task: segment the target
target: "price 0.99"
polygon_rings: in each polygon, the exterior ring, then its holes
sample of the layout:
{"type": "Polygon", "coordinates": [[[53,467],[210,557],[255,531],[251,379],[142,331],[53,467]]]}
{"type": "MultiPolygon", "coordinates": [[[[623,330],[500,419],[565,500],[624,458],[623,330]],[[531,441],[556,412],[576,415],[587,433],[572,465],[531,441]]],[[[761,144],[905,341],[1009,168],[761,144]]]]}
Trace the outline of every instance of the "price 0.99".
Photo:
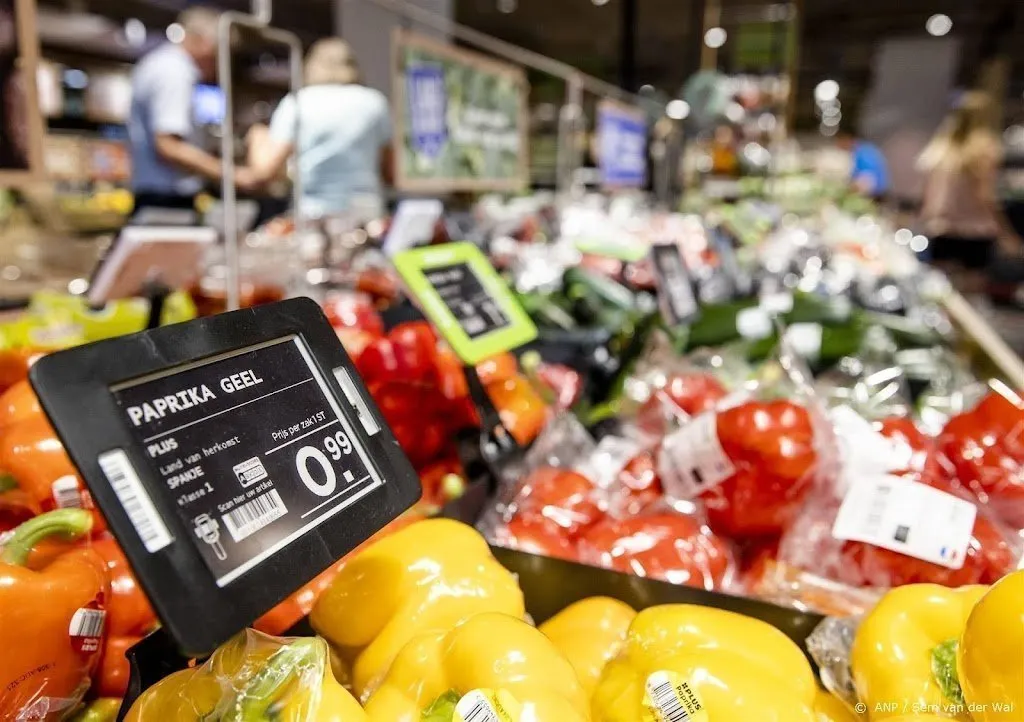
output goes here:
{"type": "Polygon", "coordinates": [[[319,496],[331,497],[337,490],[337,473],[331,460],[340,461],[343,456],[351,454],[353,450],[351,442],[343,431],[338,432],[323,439],[322,443],[326,453],[316,446],[303,446],[296,454],[296,468],[303,483],[310,491],[319,496]]]}

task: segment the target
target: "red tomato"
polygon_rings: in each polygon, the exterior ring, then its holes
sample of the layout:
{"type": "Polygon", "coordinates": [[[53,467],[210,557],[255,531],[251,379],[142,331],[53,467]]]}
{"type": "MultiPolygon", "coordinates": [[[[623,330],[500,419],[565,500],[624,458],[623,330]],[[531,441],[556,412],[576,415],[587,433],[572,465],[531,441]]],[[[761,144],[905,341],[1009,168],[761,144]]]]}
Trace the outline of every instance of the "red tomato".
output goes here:
{"type": "Polygon", "coordinates": [[[670,399],[681,409],[691,416],[713,409],[718,401],[726,397],[728,393],[724,386],[715,378],[711,375],[699,373],[688,373],[670,375],[664,390],[670,399]]]}
{"type": "Polygon", "coordinates": [[[779,535],[795,517],[812,486],[817,456],[814,446],[814,432],[808,410],[789,401],[778,400],[766,402],[750,402],[718,412],[716,416],[717,435],[723,450],[736,469],[735,473],[723,482],[701,494],[706,506],[712,530],[734,538],[744,538],[779,535]]]}
{"type": "Polygon", "coordinates": [[[541,517],[550,520],[563,530],[565,535],[571,538],[598,520],[603,514],[595,498],[595,488],[590,480],[577,472],[551,467],[541,467],[531,472],[523,482],[524,495],[520,502],[520,515],[527,517],[541,517]]]}
{"type": "Polygon", "coordinates": [[[466,379],[464,365],[452,349],[445,344],[438,344],[435,356],[435,382],[438,389],[446,399],[463,399],[469,395],[468,383],[466,379]]]}
{"type": "Polygon", "coordinates": [[[413,421],[396,423],[391,425],[391,429],[401,447],[414,467],[419,467],[437,456],[444,446],[446,439],[445,432],[441,424],[431,419],[425,419],[418,422],[413,421]]]}
{"type": "Polygon", "coordinates": [[[617,501],[617,515],[634,516],[662,498],[662,485],[656,469],[656,453],[652,451],[643,451],[630,460],[618,475],[617,480],[619,484],[620,495],[617,501]]]}
{"type": "Polygon", "coordinates": [[[1007,523],[1017,530],[1024,530],[1024,410],[1018,408],[998,394],[990,393],[973,411],[958,415],[949,420],[939,437],[941,452],[955,470],[958,479],[983,502],[988,504],[1007,523]]]}
{"type": "Polygon", "coordinates": [[[718,589],[725,580],[730,566],[730,553],[722,541],[692,518],[681,514],[663,512],[619,520],[608,518],[596,524],[579,539],[580,558],[585,562],[594,563],[619,571],[705,589],[718,589]]]}
{"type": "Polygon", "coordinates": [[[566,537],[563,529],[553,522],[543,517],[528,517],[518,516],[511,521],[499,535],[502,544],[527,553],[571,560],[576,560],[576,551],[573,543],[566,537]]]}

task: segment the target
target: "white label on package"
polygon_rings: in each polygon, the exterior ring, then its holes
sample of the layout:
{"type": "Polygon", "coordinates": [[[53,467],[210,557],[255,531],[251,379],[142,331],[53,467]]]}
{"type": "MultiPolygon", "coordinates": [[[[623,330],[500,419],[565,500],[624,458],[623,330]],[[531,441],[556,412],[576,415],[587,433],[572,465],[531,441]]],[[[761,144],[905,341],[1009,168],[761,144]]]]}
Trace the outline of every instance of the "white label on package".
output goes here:
{"type": "Polygon", "coordinates": [[[690,499],[728,479],[737,471],[721,446],[717,433],[717,415],[712,412],[699,415],[688,424],[666,437],[661,448],[658,466],[665,490],[671,496],[682,499],[690,499]]]}
{"type": "Polygon", "coordinates": [[[834,426],[845,468],[852,474],[882,474],[912,468],[914,461],[914,450],[908,445],[897,440],[888,438],[875,429],[872,424],[847,405],[841,405],[829,410],[829,418],[834,426]]]}
{"type": "Polygon", "coordinates": [[[834,538],[846,541],[859,541],[952,569],[960,569],[964,564],[967,549],[971,541],[977,509],[973,503],[921,483],[892,476],[862,479],[850,485],[837,516],[832,532],[834,538]]]}
{"type": "Polygon", "coordinates": [[[430,241],[433,237],[436,224],[443,214],[443,203],[436,199],[409,199],[399,203],[383,245],[384,252],[390,256],[407,249],[430,241]]]}

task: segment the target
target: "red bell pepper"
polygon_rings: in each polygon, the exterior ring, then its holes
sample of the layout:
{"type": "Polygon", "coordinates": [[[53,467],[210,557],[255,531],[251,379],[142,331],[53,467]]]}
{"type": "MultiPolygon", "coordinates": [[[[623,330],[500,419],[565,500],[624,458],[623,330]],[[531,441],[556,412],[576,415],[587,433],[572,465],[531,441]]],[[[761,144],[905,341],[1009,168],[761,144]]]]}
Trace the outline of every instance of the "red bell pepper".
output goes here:
{"type": "Polygon", "coordinates": [[[549,519],[536,516],[517,516],[497,533],[499,543],[504,546],[531,554],[573,560],[577,558],[576,544],[566,536],[565,530],[549,519]]]}
{"type": "Polygon", "coordinates": [[[562,530],[563,535],[572,539],[601,518],[603,513],[595,497],[594,484],[584,476],[574,471],[544,466],[535,470],[524,479],[518,515],[525,518],[545,518],[562,530]]]}

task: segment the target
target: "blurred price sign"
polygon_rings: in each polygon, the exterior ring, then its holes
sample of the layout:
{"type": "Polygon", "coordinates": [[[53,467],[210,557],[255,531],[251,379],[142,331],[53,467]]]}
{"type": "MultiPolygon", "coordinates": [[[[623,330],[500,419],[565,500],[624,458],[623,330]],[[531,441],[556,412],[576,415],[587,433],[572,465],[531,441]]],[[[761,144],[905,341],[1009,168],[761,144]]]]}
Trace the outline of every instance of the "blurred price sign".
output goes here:
{"type": "Polygon", "coordinates": [[[420,485],[319,307],[309,299],[297,299],[147,331],[50,355],[32,368],[31,381],[48,415],[136,572],[166,629],[186,653],[210,652],[379,530],[420,497],[420,485]],[[81,424],[81,408],[89,408],[89,424],[81,424]]]}
{"type": "Polygon", "coordinates": [[[490,356],[516,348],[534,339],[537,334],[536,328],[481,250],[472,244],[463,242],[408,250],[395,256],[394,263],[412,295],[464,363],[472,365],[490,356]]]}
{"type": "Polygon", "coordinates": [[[694,289],[694,285],[679,246],[675,244],[654,244],[651,249],[651,258],[654,269],[660,305],[665,322],[671,326],[680,326],[690,324],[700,316],[700,309],[694,289]]]}

